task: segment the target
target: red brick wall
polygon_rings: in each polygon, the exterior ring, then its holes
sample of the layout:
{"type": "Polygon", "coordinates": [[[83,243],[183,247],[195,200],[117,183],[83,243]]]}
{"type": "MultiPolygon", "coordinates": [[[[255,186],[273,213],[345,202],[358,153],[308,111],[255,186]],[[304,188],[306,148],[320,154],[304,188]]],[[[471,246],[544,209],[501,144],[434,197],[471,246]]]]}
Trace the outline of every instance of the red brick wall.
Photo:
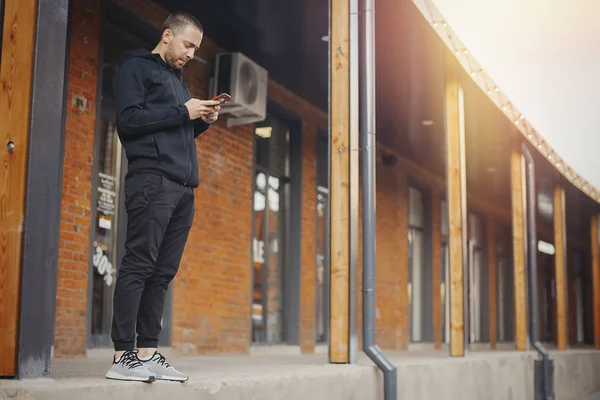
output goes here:
{"type": "Polygon", "coordinates": [[[198,140],[198,153],[201,170],[201,187],[196,190],[196,215],[174,289],[173,346],[175,350],[188,354],[213,351],[244,351],[249,344],[250,252],[252,196],[252,132],[246,128],[229,131],[220,127],[213,127],[198,140]]]}
{"type": "Polygon", "coordinates": [[[315,327],[316,319],[315,297],[316,285],[316,220],[317,216],[316,209],[316,144],[317,134],[312,126],[305,126],[303,134],[302,191],[302,237],[301,274],[300,345],[303,353],[312,353],[315,347],[316,331],[315,327]]]}
{"type": "MultiPolygon", "coordinates": [[[[406,172],[396,166],[385,166],[381,160],[381,155],[378,151],[376,169],[376,326],[376,342],[384,350],[406,350],[410,341],[409,332],[408,301],[407,289],[408,279],[408,251],[407,226],[408,189],[406,172]]],[[[362,210],[359,215],[358,253],[359,257],[358,268],[358,290],[362,291],[363,258],[362,245],[362,210]]],[[[362,347],[362,324],[363,318],[362,297],[360,294],[357,299],[358,309],[358,341],[359,351],[362,347]]],[[[359,210],[362,205],[362,196],[359,200],[359,210]]]]}
{"type": "Polygon", "coordinates": [[[58,281],[55,340],[55,351],[57,355],[84,355],[86,347],[86,312],[88,277],[90,228],[91,221],[92,167],[96,113],[97,72],[99,55],[98,39],[100,28],[100,12],[99,1],[73,1],[73,17],[71,31],[68,85],[68,104],[66,120],[64,171],[63,176],[58,281]],[[83,111],[73,104],[74,96],[80,96],[87,100],[87,106],[83,111]]]}
{"type": "MultiPolygon", "coordinates": [[[[213,352],[245,352],[250,344],[251,235],[253,131],[248,125],[227,130],[223,120],[197,139],[201,186],[196,191],[196,216],[178,275],[174,281],[173,346],[176,352],[190,354],[213,352]]],[[[74,0],[69,79],[69,102],[74,94],[83,94],[88,102],[86,112],[80,113],[75,107],[68,110],[61,229],[61,241],[55,346],[57,355],[85,355],[86,331],[86,308],[89,259],[88,251],[91,221],[92,165],[95,130],[95,104],[98,58],[99,20],[99,0],[74,0]]],[[[301,345],[304,352],[313,351],[315,338],[314,324],[316,183],[315,141],[317,127],[327,128],[326,114],[277,84],[270,81],[268,96],[303,119],[303,173],[301,323],[301,345]]],[[[202,98],[207,97],[207,84],[212,71],[209,65],[193,61],[186,69],[187,82],[193,95],[202,98]]],[[[166,12],[151,2],[116,0],[118,4],[158,28],[166,16],[166,12]]],[[[205,37],[198,56],[211,62],[217,52],[222,50],[205,37]]]]}
{"type": "Polygon", "coordinates": [[[377,326],[376,337],[378,345],[383,349],[401,349],[408,332],[403,331],[403,318],[407,318],[407,313],[401,313],[401,304],[402,294],[406,292],[406,285],[401,285],[403,259],[408,257],[407,252],[401,249],[401,240],[407,237],[407,232],[402,230],[403,225],[401,219],[408,217],[401,212],[407,209],[402,207],[402,202],[406,200],[406,195],[403,191],[407,190],[401,172],[397,167],[385,166],[382,162],[378,162],[376,177],[377,196],[376,235],[376,264],[377,268],[376,283],[376,294],[377,326]]]}

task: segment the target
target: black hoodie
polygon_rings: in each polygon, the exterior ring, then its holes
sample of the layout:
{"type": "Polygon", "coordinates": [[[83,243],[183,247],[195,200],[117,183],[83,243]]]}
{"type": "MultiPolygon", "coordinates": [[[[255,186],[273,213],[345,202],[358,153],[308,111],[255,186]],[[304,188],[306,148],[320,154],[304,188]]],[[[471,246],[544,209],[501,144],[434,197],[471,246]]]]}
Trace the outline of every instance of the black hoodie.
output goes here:
{"type": "Polygon", "coordinates": [[[191,98],[191,94],[181,79],[181,71],[173,70],[159,55],[143,49],[123,53],[120,63],[120,67],[114,79],[114,87],[117,103],[117,113],[116,118],[118,135],[128,157],[128,176],[145,173],[162,175],[180,184],[195,188],[199,186],[198,166],[195,139],[211,126],[200,119],[191,120],[185,103],[191,98]]]}

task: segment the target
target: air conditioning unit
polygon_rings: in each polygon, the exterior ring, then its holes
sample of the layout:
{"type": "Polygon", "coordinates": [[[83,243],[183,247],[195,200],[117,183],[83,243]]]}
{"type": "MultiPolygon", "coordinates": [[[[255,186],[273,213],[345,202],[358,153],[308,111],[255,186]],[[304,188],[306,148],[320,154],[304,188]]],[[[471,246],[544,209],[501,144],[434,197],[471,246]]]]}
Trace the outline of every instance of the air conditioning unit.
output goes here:
{"type": "Polygon", "coordinates": [[[228,114],[227,124],[229,127],[260,122],[266,118],[268,71],[241,53],[224,53],[217,55],[211,97],[225,92],[231,95],[232,99],[226,104],[221,107],[221,114],[228,114]]]}

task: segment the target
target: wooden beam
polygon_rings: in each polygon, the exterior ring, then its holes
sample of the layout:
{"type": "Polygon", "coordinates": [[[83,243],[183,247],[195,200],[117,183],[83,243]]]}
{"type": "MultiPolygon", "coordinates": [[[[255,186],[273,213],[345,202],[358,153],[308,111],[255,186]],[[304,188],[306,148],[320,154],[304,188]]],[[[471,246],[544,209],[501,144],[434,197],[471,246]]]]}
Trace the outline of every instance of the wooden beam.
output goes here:
{"type": "Polygon", "coordinates": [[[433,323],[434,339],[434,349],[441,349],[442,345],[442,317],[441,309],[442,305],[441,300],[441,204],[439,191],[433,188],[432,195],[432,282],[433,323]]]}
{"type": "Polygon", "coordinates": [[[331,184],[331,250],[330,345],[330,363],[349,363],[349,291],[350,267],[349,260],[350,250],[349,246],[350,240],[350,179],[349,175],[350,149],[350,45],[350,0],[331,0],[331,35],[330,39],[331,53],[331,93],[330,116],[331,123],[330,148],[331,184]]]}
{"type": "Polygon", "coordinates": [[[30,110],[33,79],[34,45],[34,36],[36,29],[37,1],[6,0],[4,6],[4,17],[1,54],[0,75],[0,149],[2,156],[2,164],[0,168],[0,352],[0,376],[15,376],[17,372],[18,324],[19,312],[24,213],[25,205],[29,135],[30,110]],[[9,142],[15,143],[14,151],[9,152],[6,147],[9,142]]]}
{"type": "Polygon", "coordinates": [[[513,231],[513,249],[514,289],[515,325],[515,337],[516,349],[524,352],[527,348],[527,293],[525,259],[525,187],[524,160],[522,154],[516,149],[512,151],[511,164],[511,172],[513,231]]]}
{"type": "Polygon", "coordinates": [[[591,219],[591,244],[592,266],[592,274],[593,302],[594,324],[594,344],[596,349],[600,349],[600,265],[599,219],[598,214],[594,214],[591,219]]]}
{"type": "Polygon", "coordinates": [[[557,332],[557,346],[559,350],[567,350],[567,299],[566,290],[567,286],[566,271],[566,237],[565,214],[565,194],[564,189],[557,184],[554,189],[554,233],[555,257],[556,302],[557,316],[556,322],[557,332]]]}
{"type": "Polygon", "coordinates": [[[464,356],[465,349],[464,283],[463,276],[465,257],[464,246],[466,242],[464,235],[466,224],[465,164],[464,127],[464,99],[457,75],[450,73],[447,78],[445,97],[445,106],[447,177],[447,190],[449,225],[450,288],[449,286],[450,295],[450,356],[464,356]]]}
{"type": "Polygon", "coordinates": [[[495,221],[492,217],[488,217],[487,226],[487,251],[488,255],[489,277],[488,286],[489,296],[489,306],[490,348],[495,349],[497,345],[497,273],[496,258],[495,235],[495,221]]]}

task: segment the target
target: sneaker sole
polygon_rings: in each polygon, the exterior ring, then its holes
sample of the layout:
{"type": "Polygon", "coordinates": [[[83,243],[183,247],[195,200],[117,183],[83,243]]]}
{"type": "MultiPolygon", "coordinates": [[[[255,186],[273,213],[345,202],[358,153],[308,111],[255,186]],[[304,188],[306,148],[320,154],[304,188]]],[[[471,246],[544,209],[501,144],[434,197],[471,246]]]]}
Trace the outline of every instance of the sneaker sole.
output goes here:
{"type": "Polygon", "coordinates": [[[190,378],[188,377],[183,378],[181,377],[165,376],[161,376],[157,374],[156,377],[157,380],[171,381],[178,382],[185,382],[190,378]]]}
{"type": "Polygon", "coordinates": [[[129,381],[134,381],[147,383],[151,383],[155,381],[156,377],[155,376],[143,377],[134,377],[122,375],[116,372],[110,371],[104,376],[108,379],[116,380],[129,381]]]}

